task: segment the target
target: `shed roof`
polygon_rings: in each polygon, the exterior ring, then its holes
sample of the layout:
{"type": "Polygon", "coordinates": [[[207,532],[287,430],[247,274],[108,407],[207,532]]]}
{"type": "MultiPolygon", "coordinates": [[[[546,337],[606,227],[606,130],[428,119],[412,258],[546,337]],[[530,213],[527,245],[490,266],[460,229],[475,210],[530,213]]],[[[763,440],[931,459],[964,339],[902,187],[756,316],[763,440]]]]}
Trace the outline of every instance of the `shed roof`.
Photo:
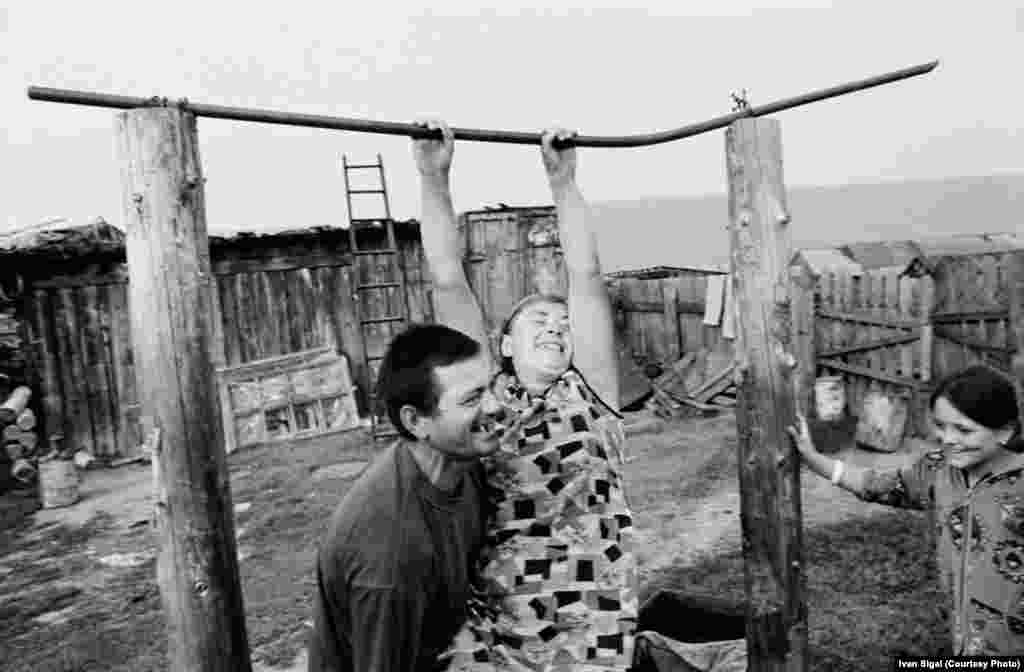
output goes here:
{"type": "Polygon", "coordinates": [[[63,218],[54,218],[16,230],[0,233],[0,257],[19,255],[42,255],[61,258],[108,254],[123,251],[124,243],[124,233],[117,227],[99,217],[85,223],[75,223],[63,218]]]}
{"type": "MultiPolygon", "coordinates": [[[[120,228],[100,218],[83,223],[74,223],[62,218],[56,218],[30,226],[0,234],[0,258],[22,256],[55,259],[86,258],[96,256],[124,254],[125,234],[120,228]]],[[[329,226],[304,227],[255,232],[235,230],[209,234],[210,247],[251,247],[283,245],[327,237],[349,237],[347,228],[329,226]]],[[[418,235],[418,222],[414,220],[395,221],[396,235],[402,238],[418,235]]],[[[366,236],[383,238],[385,228],[381,225],[377,231],[367,231],[366,236]]]]}
{"type": "Polygon", "coordinates": [[[816,272],[826,268],[831,269],[868,270],[897,267],[918,273],[930,269],[940,258],[972,256],[1024,250],[1024,238],[1014,233],[992,233],[920,238],[915,240],[875,241],[848,244],[832,248],[799,249],[794,258],[803,257],[816,272]]]}
{"type": "Polygon", "coordinates": [[[726,274],[727,270],[717,266],[689,266],[685,267],[667,266],[656,266],[638,269],[630,269],[607,273],[606,277],[614,279],[630,278],[637,279],[657,279],[676,276],[696,272],[709,275],[716,274],[726,274]]]}

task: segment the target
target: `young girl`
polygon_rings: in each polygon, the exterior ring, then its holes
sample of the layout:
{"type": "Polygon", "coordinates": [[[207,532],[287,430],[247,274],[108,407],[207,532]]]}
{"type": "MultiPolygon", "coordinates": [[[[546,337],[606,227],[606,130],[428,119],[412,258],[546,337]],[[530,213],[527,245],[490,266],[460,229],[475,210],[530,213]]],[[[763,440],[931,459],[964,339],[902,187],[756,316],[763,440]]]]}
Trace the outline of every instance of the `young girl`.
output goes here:
{"type": "Polygon", "coordinates": [[[938,529],[938,556],[944,587],[952,591],[951,627],[954,655],[1007,655],[1024,653],[1024,451],[1015,388],[1007,378],[989,367],[975,364],[941,381],[931,396],[930,405],[935,435],[940,445],[917,460],[912,466],[890,470],[858,468],[817,452],[802,416],[799,430],[789,428],[804,461],[810,469],[863,500],[902,508],[935,510],[938,529]]]}

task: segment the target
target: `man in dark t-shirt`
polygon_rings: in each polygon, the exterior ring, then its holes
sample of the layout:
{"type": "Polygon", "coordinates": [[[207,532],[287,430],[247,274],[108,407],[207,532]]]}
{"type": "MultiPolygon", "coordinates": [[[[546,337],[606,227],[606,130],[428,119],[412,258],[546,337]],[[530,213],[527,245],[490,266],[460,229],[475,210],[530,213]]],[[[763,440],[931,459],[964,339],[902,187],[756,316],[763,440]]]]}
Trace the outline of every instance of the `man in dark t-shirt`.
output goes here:
{"type": "Polygon", "coordinates": [[[491,421],[499,408],[489,390],[493,361],[475,339],[442,325],[414,325],[394,339],[381,365],[377,389],[401,437],[379,455],[342,500],[329,525],[318,555],[314,623],[309,650],[309,672],[416,672],[444,669],[436,660],[465,621],[477,557],[484,541],[487,512],[481,458],[496,450],[503,428],[491,421]]]}

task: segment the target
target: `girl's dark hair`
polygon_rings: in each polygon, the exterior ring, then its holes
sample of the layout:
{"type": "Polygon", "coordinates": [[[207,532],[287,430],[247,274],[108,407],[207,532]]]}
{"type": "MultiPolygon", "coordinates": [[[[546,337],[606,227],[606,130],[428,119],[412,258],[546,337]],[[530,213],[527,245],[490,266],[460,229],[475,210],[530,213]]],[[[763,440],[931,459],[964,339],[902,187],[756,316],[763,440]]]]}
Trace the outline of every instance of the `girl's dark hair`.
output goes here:
{"type": "Polygon", "coordinates": [[[381,363],[376,385],[379,402],[383,404],[390,420],[397,432],[406,439],[415,440],[415,436],[404,427],[400,416],[400,409],[407,403],[427,415],[434,415],[441,394],[434,369],[464,361],[477,356],[482,350],[477,341],[461,332],[442,325],[413,324],[393,339],[381,363]]]}
{"type": "MultiPolygon", "coordinates": [[[[560,295],[547,293],[535,293],[526,296],[517,303],[503,323],[499,338],[510,335],[513,322],[518,315],[529,306],[538,303],[554,303],[563,305],[568,307],[568,302],[566,298],[560,295]]],[[[506,373],[515,375],[513,359],[510,357],[501,356],[500,360],[501,370],[506,373]]],[[[500,340],[498,345],[500,354],[500,340]]]]}
{"type": "Polygon", "coordinates": [[[973,421],[991,430],[999,430],[1011,426],[1014,432],[1006,444],[1007,449],[1017,452],[1024,452],[1024,441],[1021,437],[1021,430],[1016,389],[1012,381],[1005,375],[990,366],[978,364],[970,366],[947,377],[940,382],[930,396],[929,406],[933,411],[936,402],[940,397],[946,399],[961,413],[973,421]]]}

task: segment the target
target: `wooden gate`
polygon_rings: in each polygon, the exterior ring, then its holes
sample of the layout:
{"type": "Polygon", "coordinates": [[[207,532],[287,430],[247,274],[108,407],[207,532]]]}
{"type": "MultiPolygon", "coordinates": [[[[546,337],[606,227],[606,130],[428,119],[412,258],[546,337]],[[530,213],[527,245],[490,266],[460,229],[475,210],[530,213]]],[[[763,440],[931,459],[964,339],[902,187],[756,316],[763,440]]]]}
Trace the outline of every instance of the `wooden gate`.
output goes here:
{"type": "Polygon", "coordinates": [[[874,390],[892,398],[905,397],[909,405],[908,434],[921,435],[926,429],[924,411],[932,375],[932,329],[929,319],[934,284],[930,277],[913,278],[900,274],[901,267],[862,272],[858,275],[847,271],[825,271],[819,279],[816,318],[816,347],[819,375],[844,375],[849,413],[859,414],[866,396],[874,390]]]}
{"type": "Polygon", "coordinates": [[[973,363],[983,362],[1007,372],[1016,346],[1009,324],[1008,254],[939,257],[928,261],[928,272],[917,278],[902,274],[902,266],[866,271],[858,275],[847,271],[826,271],[819,277],[816,316],[816,346],[819,374],[845,376],[850,412],[859,413],[868,392],[874,390],[889,396],[905,396],[911,402],[907,435],[921,436],[927,431],[927,400],[935,382],[973,363]]]}

